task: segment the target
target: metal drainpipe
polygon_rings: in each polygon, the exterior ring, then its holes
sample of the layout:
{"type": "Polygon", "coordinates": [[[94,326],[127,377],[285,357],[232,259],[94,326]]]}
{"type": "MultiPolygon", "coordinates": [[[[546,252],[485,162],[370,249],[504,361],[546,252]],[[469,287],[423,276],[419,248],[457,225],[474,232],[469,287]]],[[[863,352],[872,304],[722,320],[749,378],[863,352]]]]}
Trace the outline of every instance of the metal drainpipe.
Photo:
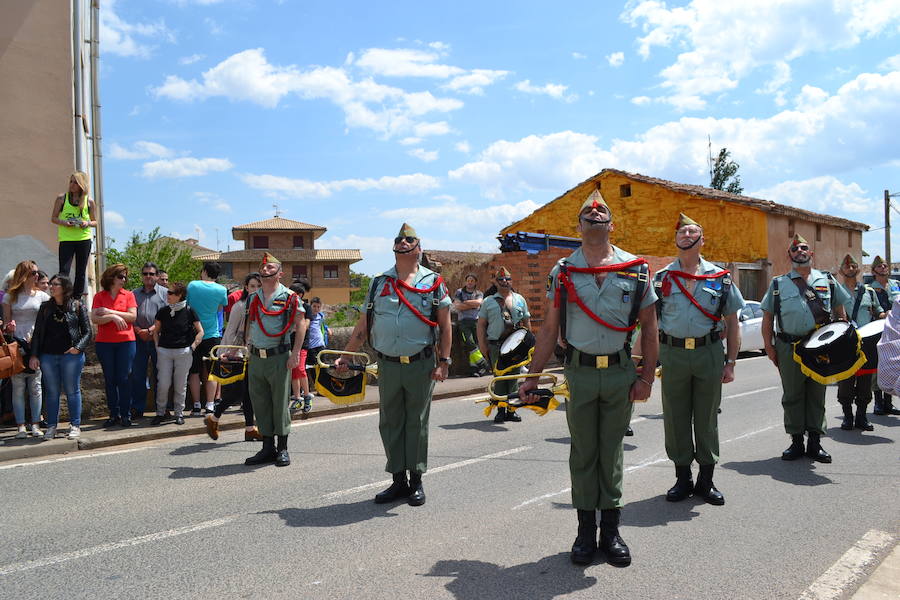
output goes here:
{"type": "Polygon", "coordinates": [[[98,224],[96,231],[96,244],[95,253],[97,264],[97,276],[105,270],[106,266],[105,221],[104,216],[102,159],[101,110],[99,90],[99,0],[91,0],[90,53],[91,94],[92,98],[91,113],[91,121],[93,132],[93,168],[94,198],[98,224]]]}
{"type": "Polygon", "coordinates": [[[82,81],[83,77],[82,60],[82,19],[81,0],[72,0],[73,11],[72,36],[72,45],[74,89],[74,107],[73,138],[75,153],[75,162],[76,170],[86,172],[82,139],[82,132],[84,132],[83,107],[83,90],[82,81]]]}

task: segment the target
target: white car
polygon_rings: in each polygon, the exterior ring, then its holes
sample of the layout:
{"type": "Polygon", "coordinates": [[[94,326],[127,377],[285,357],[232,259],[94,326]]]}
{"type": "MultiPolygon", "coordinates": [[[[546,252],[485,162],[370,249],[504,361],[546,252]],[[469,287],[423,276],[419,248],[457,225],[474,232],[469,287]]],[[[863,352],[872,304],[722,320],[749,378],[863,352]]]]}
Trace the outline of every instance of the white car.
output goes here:
{"type": "Polygon", "coordinates": [[[763,351],[764,345],[761,330],[761,325],[763,313],[759,302],[753,301],[745,301],[745,305],[739,314],[739,318],[741,337],[741,352],[756,352],[763,351]]]}

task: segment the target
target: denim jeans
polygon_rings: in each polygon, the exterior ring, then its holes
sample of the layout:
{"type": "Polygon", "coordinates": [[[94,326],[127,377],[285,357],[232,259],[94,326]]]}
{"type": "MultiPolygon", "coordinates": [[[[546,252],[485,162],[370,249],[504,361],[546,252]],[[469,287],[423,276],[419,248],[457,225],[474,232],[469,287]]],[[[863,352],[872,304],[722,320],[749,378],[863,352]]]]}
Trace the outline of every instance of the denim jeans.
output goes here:
{"type": "Polygon", "coordinates": [[[121,417],[126,420],[131,420],[129,411],[131,399],[130,375],[135,353],[135,341],[113,343],[107,342],[95,342],[96,353],[101,363],[104,376],[108,409],[111,418],[121,417]]]}
{"type": "Polygon", "coordinates": [[[60,403],[60,393],[64,391],[67,398],[70,426],[80,426],[82,407],[82,400],[80,382],[85,360],[83,352],[76,354],[41,354],[40,359],[43,376],[43,387],[46,397],[45,409],[48,426],[57,426],[59,421],[60,403]]]}
{"type": "Polygon", "coordinates": [[[153,392],[155,401],[156,391],[157,369],[157,352],[155,344],[152,340],[148,341],[138,339],[135,343],[135,354],[131,374],[131,409],[136,410],[141,414],[145,412],[147,400],[148,379],[147,375],[148,369],[148,363],[152,364],[152,374],[149,380],[149,387],[153,392]]]}
{"type": "Polygon", "coordinates": [[[16,423],[20,425],[25,423],[25,404],[26,396],[29,401],[31,422],[38,423],[41,419],[42,394],[41,383],[41,371],[39,370],[32,374],[21,373],[11,376],[12,386],[12,401],[14,414],[16,423]]]}

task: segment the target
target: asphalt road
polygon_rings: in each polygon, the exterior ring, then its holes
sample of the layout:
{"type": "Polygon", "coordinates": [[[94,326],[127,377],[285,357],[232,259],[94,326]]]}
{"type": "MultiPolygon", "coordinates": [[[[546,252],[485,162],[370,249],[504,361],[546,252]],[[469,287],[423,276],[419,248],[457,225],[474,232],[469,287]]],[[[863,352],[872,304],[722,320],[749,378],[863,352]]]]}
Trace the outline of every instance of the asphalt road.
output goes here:
{"type": "Polygon", "coordinates": [[[665,457],[659,391],[634,410],[635,437],[626,438],[625,506],[622,533],[633,552],[633,566],[621,570],[597,560],[586,568],[573,566],[567,557],[577,526],[568,491],[568,435],[563,410],[539,417],[526,410],[521,423],[498,426],[485,419],[471,398],[438,401],[432,406],[430,468],[424,480],[428,503],[421,507],[373,504],[372,495],[387,485],[375,411],[296,423],[290,439],[292,466],[247,468],[242,461],[258,448],[229,431],[217,443],[200,436],[34,462],[0,465],[0,588],[6,598],[455,598],[459,600],[579,598],[799,598],[864,536],[881,535],[870,560],[836,583],[840,597],[853,591],[900,534],[899,418],[873,417],[874,433],[841,432],[834,387],[828,390],[829,437],[822,444],[834,457],[833,465],[779,459],[790,439],[783,433],[777,372],[763,357],[739,360],[736,382],[726,386],[720,423],[721,461],[714,480],[727,499],[721,508],[692,499],[672,504],[662,497],[674,480],[674,469],[665,457]]]}

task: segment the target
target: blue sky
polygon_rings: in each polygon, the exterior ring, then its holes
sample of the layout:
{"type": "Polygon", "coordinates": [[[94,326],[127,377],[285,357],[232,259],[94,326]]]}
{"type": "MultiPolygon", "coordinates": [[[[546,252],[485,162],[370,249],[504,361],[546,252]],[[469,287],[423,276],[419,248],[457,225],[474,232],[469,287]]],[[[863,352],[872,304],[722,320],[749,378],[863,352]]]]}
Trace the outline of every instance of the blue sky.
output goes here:
{"type": "MultiPolygon", "coordinates": [[[[204,246],[237,249],[230,227],[273,216],[276,203],[282,216],[328,227],[317,246],[361,249],[365,260],[354,269],[373,274],[391,265],[390,242],[404,220],[416,227],[426,248],[495,251],[497,231],[606,167],[689,183],[708,185],[707,136],[715,149],[728,146],[739,165],[746,194],[867,223],[875,229],[883,225],[883,189],[900,192],[900,3],[895,0],[759,0],[741,4],[718,0],[598,2],[337,2],[284,0],[106,0],[100,5],[105,198],[109,234],[118,241],[159,225],[163,234],[198,238],[204,246]]],[[[864,250],[882,254],[885,235],[879,230],[863,235],[864,250]]],[[[900,249],[899,226],[891,244],[900,249]]]]}

